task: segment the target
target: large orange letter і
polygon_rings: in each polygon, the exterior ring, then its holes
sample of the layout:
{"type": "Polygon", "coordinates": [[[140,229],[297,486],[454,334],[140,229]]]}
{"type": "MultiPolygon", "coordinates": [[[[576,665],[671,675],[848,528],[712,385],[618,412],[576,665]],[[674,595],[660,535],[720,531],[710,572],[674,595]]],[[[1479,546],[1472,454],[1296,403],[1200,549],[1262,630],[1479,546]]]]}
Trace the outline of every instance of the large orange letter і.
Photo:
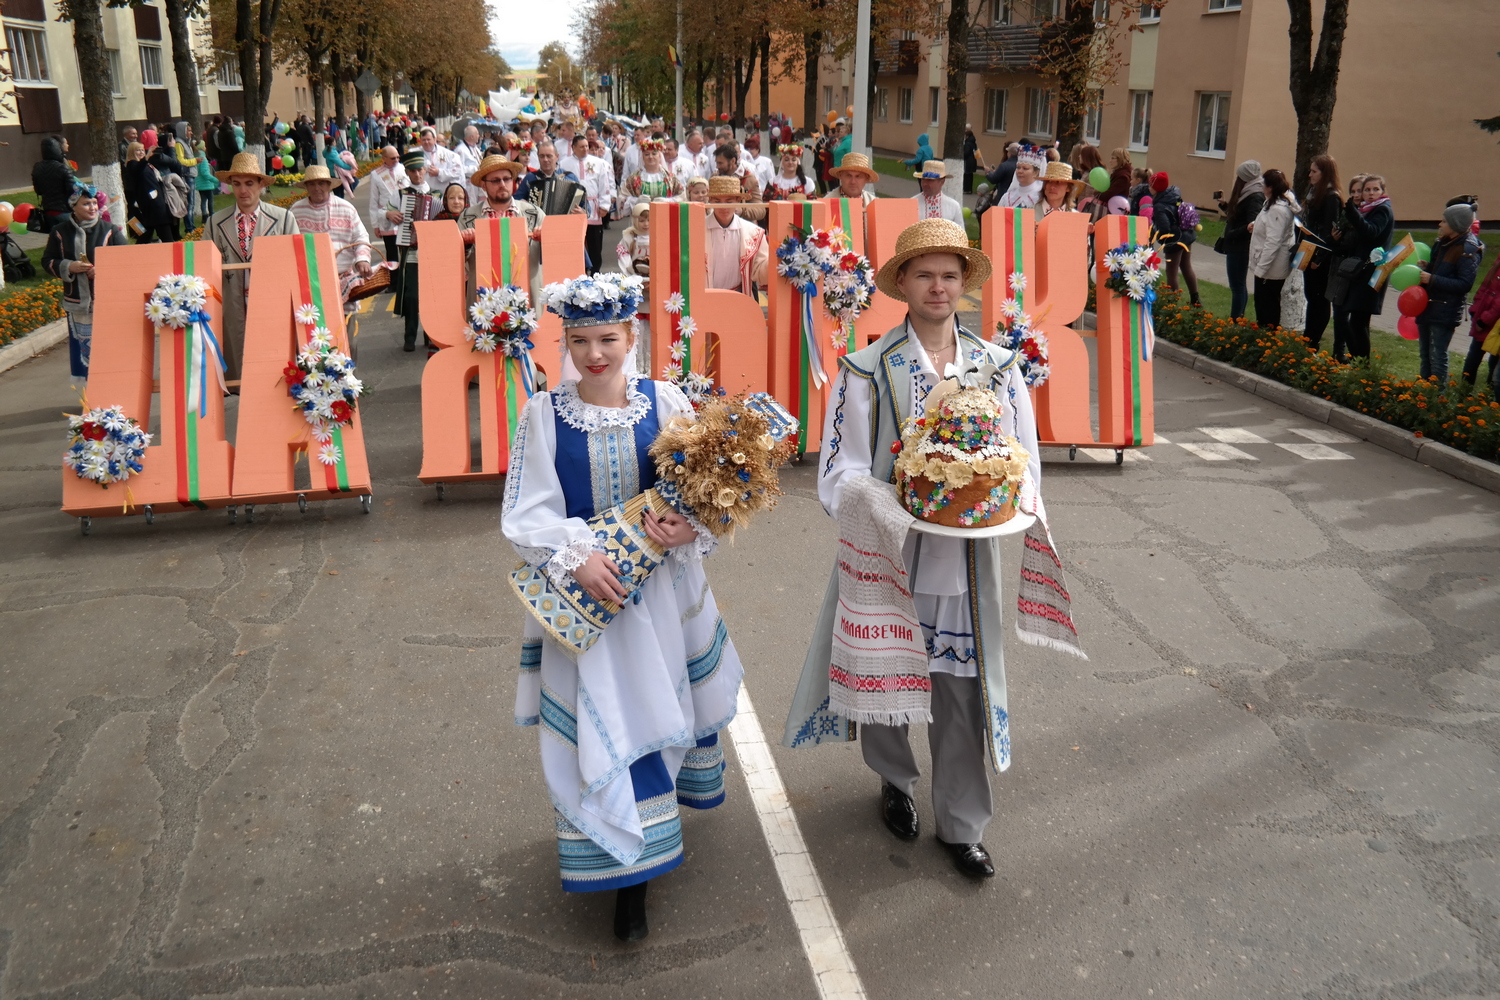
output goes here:
{"type": "Polygon", "coordinates": [[[231,491],[234,448],[226,441],[223,398],[215,380],[210,380],[202,417],[199,413],[199,401],[186,398],[190,360],[189,332],[163,327],[159,332],[145,316],[145,305],[160,277],[179,272],[203,277],[212,289],[207,305],[215,335],[222,336],[220,253],[211,242],[102,247],[98,252],[92,349],[86,405],[92,407],[120,406],[144,427],[149,425],[153,377],[153,359],[158,350],[161,361],[160,443],[147,448],[140,473],[108,489],[63,470],[63,510],[71,515],[116,516],[134,510],[150,504],[155,512],[220,507],[233,503],[231,491]]]}
{"type": "Polygon", "coordinates": [[[296,311],[305,304],[314,305],[339,350],[349,352],[334,256],[327,233],[257,238],[250,277],[234,482],[235,501],[257,503],[283,502],[302,497],[311,500],[370,494],[371,486],[359,406],[350,424],[334,429],[332,443],[337,450],[338,461],[326,465],[316,458],[321,445],[311,437],[311,428],[290,399],[283,371],[309,339],[310,328],[296,322],[296,311]],[[300,490],[295,487],[295,466],[299,452],[309,453],[310,489],[300,490]]]}

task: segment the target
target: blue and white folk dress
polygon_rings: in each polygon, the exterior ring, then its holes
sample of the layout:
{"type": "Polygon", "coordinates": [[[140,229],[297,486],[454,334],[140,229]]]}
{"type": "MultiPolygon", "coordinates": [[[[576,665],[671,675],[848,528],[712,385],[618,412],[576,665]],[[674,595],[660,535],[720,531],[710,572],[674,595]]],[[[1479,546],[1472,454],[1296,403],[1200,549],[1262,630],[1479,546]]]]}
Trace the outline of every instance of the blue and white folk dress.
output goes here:
{"type": "MultiPolygon", "coordinates": [[[[590,649],[573,659],[528,616],[524,632],[515,714],[518,725],[539,726],[543,772],[556,813],[556,835],[563,888],[568,891],[598,891],[636,884],[674,869],[683,859],[679,805],[708,809],[724,801],[723,756],[718,733],[733,717],[743,670],[708,585],[701,560],[715,546],[711,535],[700,528],[698,541],[675,548],[590,649]]],[[[607,408],[584,403],[573,380],[529,400],[517,429],[502,508],[502,531],[523,559],[558,581],[582,565],[597,546],[588,519],[656,484],[655,466],[647,451],[660,426],[674,416],[692,414],[691,406],[676,385],[632,379],[625,408],[607,408]]]]}

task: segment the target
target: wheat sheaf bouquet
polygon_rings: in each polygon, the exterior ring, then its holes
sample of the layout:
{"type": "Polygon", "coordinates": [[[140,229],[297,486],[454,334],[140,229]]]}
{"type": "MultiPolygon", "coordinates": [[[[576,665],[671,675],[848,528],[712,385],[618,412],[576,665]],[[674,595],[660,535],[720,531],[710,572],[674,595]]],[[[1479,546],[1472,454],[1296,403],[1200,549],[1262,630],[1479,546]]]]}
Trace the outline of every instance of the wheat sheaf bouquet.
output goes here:
{"type": "MultiPolygon", "coordinates": [[[[667,552],[646,534],[642,521],[648,508],[660,516],[675,512],[687,518],[698,532],[700,549],[748,525],[755,515],[774,507],[780,494],[778,467],[791,457],[796,423],[786,409],[764,392],[744,397],[713,396],[701,403],[694,417],[676,416],[661,429],[648,451],[659,473],[656,485],[590,519],[599,549],[618,565],[627,602],[633,600],[650,574],[667,559],[667,552]]],[[[594,599],[570,576],[552,579],[540,568],[524,563],[511,573],[512,589],[550,637],[574,656],[589,649],[621,610],[623,605],[594,599]]]]}

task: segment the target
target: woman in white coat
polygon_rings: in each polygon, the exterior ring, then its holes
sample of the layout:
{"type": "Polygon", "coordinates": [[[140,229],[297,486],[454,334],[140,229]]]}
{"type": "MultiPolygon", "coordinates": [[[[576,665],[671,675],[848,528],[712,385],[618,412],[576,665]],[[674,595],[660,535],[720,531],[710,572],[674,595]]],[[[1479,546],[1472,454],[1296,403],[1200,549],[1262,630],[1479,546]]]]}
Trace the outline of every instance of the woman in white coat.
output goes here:
{"type": "Polygon", "coordinates": [[[1254,300],[1257,323],[1262,327],[1280,326],[1282,317],[1281,300],[1283,287],[1291,271],[1291,254],[1295,239],[1295,218],[1299,208],[1282,171],[1271,169],[1262,176],[1266,199],[1264,206],[1254,222],[1250,224],[1251,236],[1249,255],[1250,269],[1254,276],[1254,300]]]}

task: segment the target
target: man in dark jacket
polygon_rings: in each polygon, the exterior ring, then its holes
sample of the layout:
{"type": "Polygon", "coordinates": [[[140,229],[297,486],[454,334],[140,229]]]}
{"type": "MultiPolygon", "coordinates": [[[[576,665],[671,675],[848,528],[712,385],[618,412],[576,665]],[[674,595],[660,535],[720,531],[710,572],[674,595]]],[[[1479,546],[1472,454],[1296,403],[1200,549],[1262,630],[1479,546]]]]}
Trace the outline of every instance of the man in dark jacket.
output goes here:
{"type": "Polygon", "coordinates": [[[55,223],[70,213],[68,201],[75,185],[74,174],[66,159],[67,143],[64,138],[50,136],[43,139],[41,145],[41,158],[33,167],[32,174],[33,186],[43,213],[44,231],[50,232],[55,223]]]}
{"type": "Polygon", "coordinates": [[[1423,379],[1433,377],[1441,386],[1447,383],[1449,344],[1457,326],[1462,320],[1464,303],[1474,283],[1485,247],[1471,231],[1474,215],[1473,209],[1465,203],[1447,207],[1438,226],[1439,239],[1434,243],[1429,261],[1418,265],[1425,269],[1419,280],[1428,293],[1428,305],[1417,318],[1421,356],[1420,374],[1423,379]]]}

